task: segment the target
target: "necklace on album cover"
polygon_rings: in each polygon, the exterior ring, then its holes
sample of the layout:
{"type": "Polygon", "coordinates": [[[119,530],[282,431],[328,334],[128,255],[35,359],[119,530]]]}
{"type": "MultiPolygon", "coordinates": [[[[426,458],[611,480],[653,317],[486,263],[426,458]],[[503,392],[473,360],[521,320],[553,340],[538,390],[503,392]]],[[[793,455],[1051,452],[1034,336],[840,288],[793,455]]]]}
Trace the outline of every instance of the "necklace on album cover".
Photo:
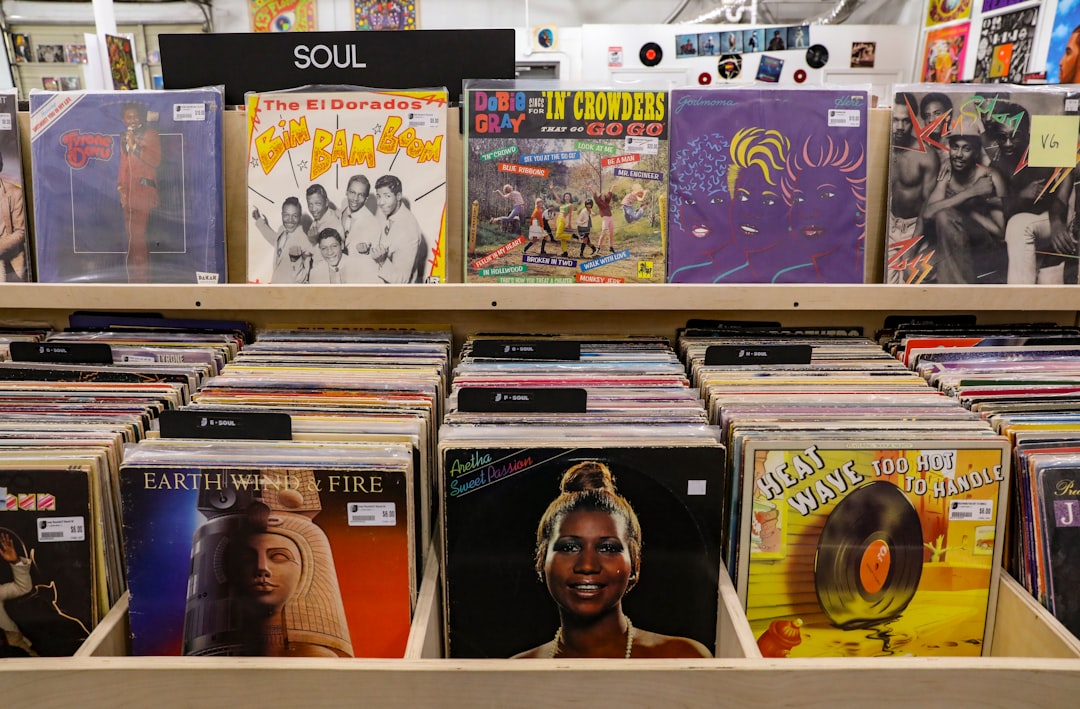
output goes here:
{"type": "MultiPolygon", "coordinates": [[[[634,635],[634,628],[631,621],[627,615],[621,616],[626,620],[627,626],[627,638],[624,659],[630,659],[631,655],[634,635]]],[[[562,639],[562,630],[561,625],[557,630],[554,637],[552,648],[549,654],[549,658],[555,658],[558,654],[562,639]]]]}

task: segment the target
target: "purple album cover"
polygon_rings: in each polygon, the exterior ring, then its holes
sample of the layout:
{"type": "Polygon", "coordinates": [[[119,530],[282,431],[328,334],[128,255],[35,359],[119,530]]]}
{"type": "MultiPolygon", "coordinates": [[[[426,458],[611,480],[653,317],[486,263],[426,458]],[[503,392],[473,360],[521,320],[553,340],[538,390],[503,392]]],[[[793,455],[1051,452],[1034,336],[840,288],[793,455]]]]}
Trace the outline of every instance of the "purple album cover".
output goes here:
{"type": "Polygon", "coordinates": [[[222,92],[217,88],[178,91],[78,92],[33,93],[30,98],[31,153],[38,280],[44,282],[157,283],[223,284],[226,280],[223,170],[222,165],[222,92]]]}
{"type": "Polygon", "coordinates": [[[730,87],[673,89],[671,105],[671,171],[668,216],[668,282],[687,283],[863,283],[865,238],[868,93],[865,88],[819,89],[804,87],[794,90],[730,87]]]}

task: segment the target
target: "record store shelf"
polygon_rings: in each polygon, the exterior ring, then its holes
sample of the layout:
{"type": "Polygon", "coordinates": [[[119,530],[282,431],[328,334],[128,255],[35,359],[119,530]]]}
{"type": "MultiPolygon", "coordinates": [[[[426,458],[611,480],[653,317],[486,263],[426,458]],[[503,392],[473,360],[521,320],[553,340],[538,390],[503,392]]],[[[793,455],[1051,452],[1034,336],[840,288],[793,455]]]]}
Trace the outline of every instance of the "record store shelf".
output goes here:
{"type": "MultiPolygon", "coordinates": [[[[0,709],[98,709],[223,706],[325,707],[347,705],[529,708],[544,705],[634,708],[641,707],[969,707],[1076,706],[1080,691],[1080,643],[1006,575],[1000,584],[991,657],[963,658],[932,657],[761,659],[730,584],[722,589],[717,660],[437,660],[442,629],[436,565],[426,568],[405,660],[122,657],[127,637],[126,598],[104,619],[76,658],[0,660],[0,709]]],[[[457,336],[492,328],[507,332],[611,332],[671,334],[690,317],[779,320],[786,325],[863,326],[869,336],[892,313],[976,313],[980,322],[1037,321],[1078,324],[1080,287],[1042,286],[734,285],[529,285],[277,286],[236,284],[222,285],[0,284],[0,320],[38,321],[62,328],[73,310],[143,311],[170,315],[245,319],[256,324],[428,324],[453,326],[457,336]]],[[[226,115],[225,158],[230,269],[235,281],[243,281],[247,215],[243,177],[245,125],[242,115],[226,115]]],[[[461,182],[450,180],[448,280],[461,280],[461,182]]],[[[876,151],[867,225],[880,232],[886,151],[876,151]]],[[[889,113],[882,109],[870,117],[875,140],[887,142],[889,113]]],[[[455,159],[456,130],[450,132],[450,174],[461,174],[460,158],[455,159]]],[[[24,155],[28,153],[28,116],[21,114],[24,155]]],[[[869,263],[881,263],[879,246],[869,263]]]]}
{"type": "MultiPolygon", "coordinates": [[[[889,657],[885,658],[771,659],[729,657],[710,660],[436,660],[440,627],[434,566],[428,565],[406,660],[343,660],[248,658],[114,658],[126,638],[126,598],[108,615],[76,658],[0,660],[3,706],[51,708],[187,707],[203,705],[341,706],[345,705],[527,708],[549,703],[595,707],[838,707],[875,706],[968,707],[1074,706],[1080,687],[1080,649],[1076,639],[1041,609],[1011,578],[1003,577],[999,594],[993,656],[982,658],[889,657]]],[[[732,587],[721,612],[721,653],[754,643],[747,625],[731,615],[732,587]]]]}

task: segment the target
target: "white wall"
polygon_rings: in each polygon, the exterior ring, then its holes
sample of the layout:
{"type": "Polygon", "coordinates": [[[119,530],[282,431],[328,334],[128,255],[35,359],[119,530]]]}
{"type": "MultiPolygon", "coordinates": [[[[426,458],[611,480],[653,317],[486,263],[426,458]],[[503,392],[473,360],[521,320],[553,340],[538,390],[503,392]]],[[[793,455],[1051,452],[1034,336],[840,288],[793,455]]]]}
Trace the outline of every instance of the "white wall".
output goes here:
{"type": "MultiPolygon", "coordinates": [[[[682,4],[682,0],[418,0],[421,27],[427,29],[462,28],[526,27],[548,24],[576,27],[586,24],[661,24],[682,4]]],[[[93,22],[91,3],[37,2],[30,0],[1,0],[0,5],[9,23],[53,21],[74,23],[93,22]]],[[[139,22],[201,22],[202,14],[193,4],[183,2],[125,3],[114,5],[118,23],[139,22]]],[[[860,3],[849,22],[861,24],[905,24],[919,21],[923,0],[856,0],[860,3]]],[[[214,0],[212,14],[216,32],[248,32],[247,0],[214,0]]],[[[318,28],[324,31],[353,29],[352,0],[317,0],[318,28]]],[[[794,21],[814,14],[831,5],[829,1],[785,3],[780,0],[760,0],[771,3],[781,22],[794,21]]],[[[684,23],[717,7],[719,0],[690,0],[677,18],[684,23]]]]}
{"type": "MultiPolygon", "coordinates": [[[[661,24],[684,3],[679,0],[418,0],[421,29],[527,27],[548,24],[576,27],[586,24],[661,24]]],[[[895,24],[918,21],[924,0],[861,0],[850,21],[862,24],[895,24]]],[[[352,0],[318,0],[317,10],[319,31],[349,30],[353,29],[352,0]]],[[[242,32],[248,30],[246,0],[214,0],[214,29],[219,32],[242,32]]],[[[833,4],[828,0],[816,3],[804,1],[794,3],[775,2],[774,9],[780,22],[798,20],[815,15],[833,4]]],[[[690,0],[678,17],[679,21],[689,21],[717,7],[719,0],[690,0]]]]}

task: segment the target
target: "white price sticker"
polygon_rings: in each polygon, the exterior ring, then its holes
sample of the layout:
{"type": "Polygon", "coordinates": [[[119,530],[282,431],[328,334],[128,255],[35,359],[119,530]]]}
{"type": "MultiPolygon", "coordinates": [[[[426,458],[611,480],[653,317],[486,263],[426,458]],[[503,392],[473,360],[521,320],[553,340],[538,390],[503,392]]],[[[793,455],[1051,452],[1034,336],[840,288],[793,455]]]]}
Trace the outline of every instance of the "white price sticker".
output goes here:
{"type": "Polygon", "coordinates": [[[206,106],[203,102],[194,104],[174,104],[173,111],[173,121],[206,121],[206,106]]]}
{"type": "Polygon", "coordinates": [[[828,112],[828,127],[860,127],[861,123],[861,118],[859,110],[843,109],[830,109],[828,112]]]}
{"type": "Polygon", "coordinates": [[[434,113],[418,112],[408,114],[408,126],[415,128],[438,128],[440,123],[438,115],[434,113]]]}
{"type": "Polygon", "coordinates": [[[707,481],[703,479],[695,479],[693,480],[688,480],[687,487],[687,496],[701,496],[707,494],[707,481]]]}
{"type": "Polygon", "coordinates": [[[1064,104],[1066,113],[1072,113],[1080,111],[1080,99],[1066,99],[1064,104]]]}
{"type": "Polygon", "coordinates": [[[652,155],[657,155],[659,147],[659,138],[646,136],[627,136],[625,139],[624,152],[631,153],[636,153],[652,155]]]}
{"type": "Polygon", "coordinates": [[[121,362],[146,363],[153,363],[157,361],[153,356],[131,355],[123,355],[119,358],[121,362]]]}
{"type": "Polygon", "coordinates": [[[219,281],[219,274],[215,272],[203,272],[197,271],[196,273],[197,283],[201,285],[206,284],[217,284],[219,281]]]}
{"type": "Polygon", "coordinates": [[[2,113],[0,116],[0,130],[6,131],[10,131],[12,128],[12,114],[2,113]]]}
{"type": "Polygon", "coordinates": [[[984,522],[993,520],[993,500],[951,500],[949,504],[949,521],[973,521],[984,522]]]}
{"type": "Polygon", "coordinates": [[[349,502],[347,506],[347,517],[349,526],[395,526],[397,522],[396,517],[396,508],[394,503],[389,502],[363,503],[349,502]]]}
{"type": "Polygon", "coordinates": [[[85,525],[83,516],[75,517],[51,518],[38,518],[37,533],[39,543],[54,542],[80,542],[85,540],[85,525]]]}

